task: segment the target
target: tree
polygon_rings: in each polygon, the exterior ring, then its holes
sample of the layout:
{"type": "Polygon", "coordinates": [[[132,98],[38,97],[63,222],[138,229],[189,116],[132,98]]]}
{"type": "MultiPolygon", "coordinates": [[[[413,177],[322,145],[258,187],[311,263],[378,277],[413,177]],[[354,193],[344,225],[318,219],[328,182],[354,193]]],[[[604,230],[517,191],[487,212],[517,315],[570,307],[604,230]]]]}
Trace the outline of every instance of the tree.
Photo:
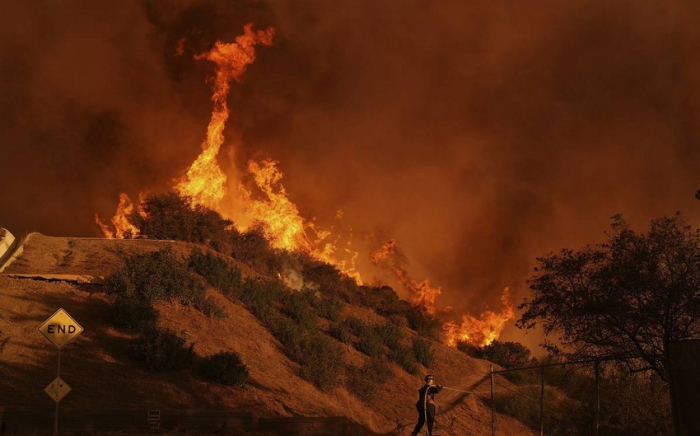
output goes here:
{"type": "MultiPolygon", "coordinates": [[[[533,295],[518,308],[526,310],[516,324],[521,328],[532,328],[539,323],[547,336],[557,331],[562,349],[549,345],[551,350],[561,352],[573,358],[608,358],[623,361],[634,371],[654,370],[671,388],[673,380],[668,368],[668,344],[673,341],[700,337],[700,232],[691,228],[679,215],[652,220],[647,233],[638,233],[631,229],[620,215],[614,216],[607,242],[594,246],[587,246],[576,252],[567,249],[537,259],[538,264],[528,283],[533,295]]],[[[677,418],[672,398],[675,420],[677,418]]]]}

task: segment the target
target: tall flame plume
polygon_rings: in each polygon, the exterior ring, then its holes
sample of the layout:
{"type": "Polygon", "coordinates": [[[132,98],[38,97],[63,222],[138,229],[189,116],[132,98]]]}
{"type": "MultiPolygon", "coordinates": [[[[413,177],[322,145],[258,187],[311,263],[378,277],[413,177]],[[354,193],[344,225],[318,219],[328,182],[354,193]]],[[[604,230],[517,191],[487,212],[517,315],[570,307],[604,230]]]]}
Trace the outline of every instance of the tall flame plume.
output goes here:
{"type": "MultiPolygon", "coordinates": [[[[333,265],[361,285],[363,279],[354,266],[360,253],[352,248],[351,239],[341,244],[341,237],[304,218],[289,197],[282,183],[283,175],[274,160],[248,161],[246,170],[255,185],[247,188],[239,176],[230,181],[219,165],[218,157],[225,140],[224,131],[230,113],[227,101],[232,81],[240,81],[248,66],[256,60],[256,46],[272,46],[275,29],[271,27],[264,30],[253,31],[253,23],[244,26],[244,32],[231,43],[216,42],[210,51],[194,56],[216,64],[216,71],[211,81],[213,108],[201,152],[174,187],[179,194],[189,198],[193,206],[201,205],[214,210],[233,221],[239,231],[244,231],[253,225],[261,224],[272,247],[294,251],[302,251],[322,261],[333,265]]],[[[506,288],[502,297],[504,308],[500,312],[486,311],[479,318],[468,315],[463,315],[461,325],[451,321],[444,325],[448,345],[455,346],[462,341],[483,346],[497,339],[506,323],[514,317],[513,307],[510,301],[510,291],[506,288]]],[[[384,243],[370,258],[373,263],[389,269],[408,292],[412,303],[428,313],[436,315],[436,300],[441,293],[441,288],[431,285],[428,279],[417,281],[412,279],[404,265],[396,241],[392,239],[384,243]]],[[[131,238],[139,236],[139,229],[129,221],[136,207],[127,194],[121,193],[115,215],[111,220],[114,231],[96,215],[95,219],[106,238],[131,238]]],[[[183,55],[184,37],[176,46],[176,55],[183,55]]],[[[143,215],[140,205],[135,211],[143,215]]],[[[342,218],[342,211],[338,211],[337,218],[342,218]]]]}

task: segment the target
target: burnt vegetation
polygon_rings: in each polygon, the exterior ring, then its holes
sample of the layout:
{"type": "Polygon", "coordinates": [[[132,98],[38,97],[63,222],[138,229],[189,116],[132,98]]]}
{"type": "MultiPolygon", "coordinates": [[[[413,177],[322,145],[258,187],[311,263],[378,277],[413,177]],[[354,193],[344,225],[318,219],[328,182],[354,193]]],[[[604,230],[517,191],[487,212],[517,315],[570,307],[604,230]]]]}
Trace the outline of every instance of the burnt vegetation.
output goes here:
{"type": "Polygon", "coordinates": [[[333,266],[319,261],[305,254],[277,250],[270,245],[262,227],[256,226],[242,233],[236,230],[232,222],[207,208],[195,207],[186,199],[173,194],[149,196],[143,205],[144,214],[131,217],[144,238],[180,240],[204,245],[206,249],[196,248],[182,260],[168,250],[133,256],[124,260],[124,266],[107,279],[105,291],[114,297],[113,320],[116,325],[141,333],[132,350],[132,355],[154,371],[196,369],[200,376],[213,382],[237,386],[243,384],[247,376],[247,368],[236,354],[225,351],[203,359],[196,357],[193,346],[173,333],[157,328],[158,314],[152,305],[155,300],[168,300],[191,306],[214,318],[226,317],[224,310],[206,297],[206,288],[211,286],[229,299],[243,303],[277,339],[286,355],[299,365],[299,375],[325,391],[342,385],[363,401],[372,401],[381,385],[393,376],[390,361],[411,374],[419,374],[421,365],[431,367],[434,360],[430,338],[440,338],[440,321],[398,298],[392,288],[360,286],[333,266]],[[343,309],[347,304],[364,306],[387,318],[389,322],[373,325],[353,317],[342,318],[343,309]],[[279,277],[291,268],[299,273],[306,285],[297,291],[291,290],[279,277]],[[364,365],[357,367],[345,362],[343,347],[351,346],[367,356],[364,365]],[[243,263],[258,273],[258,277],[244,277],[239,265],[243,263]],[[406,328],[412,328],[423,336],[411,339],[404,333],[406,328]]]}

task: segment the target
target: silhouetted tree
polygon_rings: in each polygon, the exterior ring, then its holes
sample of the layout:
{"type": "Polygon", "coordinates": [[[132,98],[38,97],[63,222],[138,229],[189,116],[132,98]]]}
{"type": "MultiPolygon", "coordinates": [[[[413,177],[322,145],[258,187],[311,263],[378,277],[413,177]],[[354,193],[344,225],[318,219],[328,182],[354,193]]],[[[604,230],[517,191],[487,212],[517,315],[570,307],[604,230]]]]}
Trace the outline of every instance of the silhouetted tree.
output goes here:
{"type": "Polygon", "coordinates": [[[518,322],[520,328],[531,328],[538,324],[543,328],[545,334],[559,333],[563,351],[550,345],[550,350],[563,352],[574,358],[611,358],[626,362],[633,371],[653,370],[671,385],[673,380],[668,367],[668,344],[673,341],[700,337],[700,232],[691,228],[678,214],[672,218],[666,217],[652,221],[647,233],[637,233],[619,216],[613,217],[612,230],[605,243],[586,247],[576,252],[567,249],[537,259],[538,264],[529,283],[533,296],[519,307],[526,310],[518,322]]]}

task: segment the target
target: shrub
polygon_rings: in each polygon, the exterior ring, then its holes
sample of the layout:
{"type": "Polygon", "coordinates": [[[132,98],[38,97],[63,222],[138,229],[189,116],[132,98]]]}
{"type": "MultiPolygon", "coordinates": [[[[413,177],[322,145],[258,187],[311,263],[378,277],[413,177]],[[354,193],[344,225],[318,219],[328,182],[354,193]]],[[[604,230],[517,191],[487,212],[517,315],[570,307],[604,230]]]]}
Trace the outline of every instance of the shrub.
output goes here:
{"type": "Polygon", "coordinates": [[[300,375],[307,380],[311,381],[318,387],[324,390],[328,391],[338,386],[340,382],[340,375],[344,366],[343,352],[340,346],[326,337],[316,334],[307,334],[301,342],[301,354],[298,361],[301,366],[300,375]]]}
{"type": "Polygon", "coordinates": [[[420,335],[438,341],[441,339],[443,333],[442,322],[432,315],[418,308],[413,308],[406,311],[405,314],[410,327],[420,335]]]}
{"type": "Polygon", "coordinates": [[[414,355],[417,361],[427,368],[430,368],[434,362],[433,344],[430,340],[418,337],[414,337],[412,340],[412,346],[414,355]]]}
{"type": "Polygon", "coordinates": [[[177,261],[171,251],[163,250],[147,254],[138,254],[125,259],[123,268],[110,275],[106,280],[105,289],[107,293],[123,294],[127,297],[150,301],[164,299],[176,300],[184,304],[192,305],[204,301],[205,287],[201,280],[191,274],[184,265],[177,261]]]}
{"type": "Polygon", "coordinates": [[[240,300],[245,303],[250,310],[260,318],[260,314],[265,308],[274,307],[276,302],[283,298],[285,291],[279,282],[270,280],[254,279],[248,278],[243,283],[240,294],[240,300]]]}
{"type": "Polygon", "coordinates": [[[221,384],[233,386],[240,386],[245,382],[249,374],[246,365],[244,365],[238,354],[234,352],[222,352],[207,357],[201,360],[199,364],[199,369],[202,376],[206,379],[221,384]]]}
{"type": "Polygon", "coordinates": [[[245,232],[234,236],[231,256],[236,259],[249,265],[258,272],[269,276],[273,276],[282,271],[282,259],[281,252],[272,247],[265,235],[265,231],[262,225],[257,225],[252,227],[245,232]]]}
{"type": "Polygon", "coordinates": [[[363,321],[356,317],[351,316],[345,319],[344,324],[349,328],[352,333],[358,336],[362,333],[361,332],[367,329],[367,325],[363,321]]]}
{"type": "Polygon", "coordinates": [[[481,347],[475,346],[465,342],[459,342],[457,348],[462,351],[473,357],[481,359],[485,359],[497,364],[505,368],[511,368],[524,367],[531,364],[530,350],[525,346],[516,342],[506,342],[494,341],[487,346],[481,347]]]}
{"type": "Polygon", "coordinates": [[[389,322],[398,327],[401,329],[409,327],[408,322],[406,316],[403,314],[393,314],[388,316],[388,318],[389,322]]]}
{"type": "Polygon", "coordinates": [[[231,252],[232,240],[238,236],[238,232],[233,228],[233,222],[225,219],[218,213],[202,206],[193,205],[189,199],[173,193],[159,195],[152,195],[146,198],[142,204],[144,215],[136,212],[132,215],[131,220],[140,231],[141,235],[153,239],[169,239],[186,241],[205,244],[216,250],[227,254],[231,252]]]}
{"type": "Polygon", "coordinates": [[[346,386],[349,392],[366,402],[370,402],[374,400],[379,389],[383,383],[393,375],[391,369],[384,359],[378,358],[373,358],[364,364],[362,368],[350,367],[347,371],[347,379],[346,386]]]}
{"type": "Polygon", "coordinates": [[[359,341],[355,345],[356,349],[371,357],[383,355],[384,351],[384,346],[381,339],[377,334],[375,329],[371,328],[363,328],[359,334],[359,341]]]}
{"type": "Polygon", "coordinates": [[[322,317],[331,321],[339,321],[341,317],[341,313],[343,306],[343,302],[335,298],[321,298],[316,300],[315,304],[315,308],[318,315],[322,317]]]}
{"type": "Polygon", "coordinates": [[[313,283],[318,286],[321,293],[333,299],[338,299],[350,303],[356,303],[360,297],[359,288],[353,279],[340,272],[335,266],[319,261],[308,256],[299,256],[297,260],[301,265],[301,272],[306,282],[313,283]]]}
{"type": "Polygon", "coordinates": [[[196,248],[190,254],[187,263],[188,267],[201,276],[211,285],[217,288],[227,295],[235,295],[241,285],[241,271],[234,266],[230,265],[220,257],[209,252],[205,253],[196,248]]]}
{"type": "Polygon", "coordinates": [[[311,310],[310,306],[315,298],[312,291],[299,291],[295,292],[286,292],[283,294],[282,305],[282,312],[290,317],[306,328],[315,328],[317,325],[317,317],[311,310]]]}
{"type": "Polygon", "coordinates": [[[351,334],[348,327],[346,325],[338,323],[333,323],[335,324],[331,324],[329,332],[331,336],[335,338],[341,342],[345,344],[351,344],[352,340],[351,334]]]}
{"type": "Polygon", "coordinates": [[[195,304],[195,308],[196,308],[206,315],[210,317],[218,320],[225,319],[227,315],[224,309],[219,305],[216,302],[212,297],[207,297],[202,301],[195,304]]]}
{"type": "Polygon", "coordinates": [[[152,371],[161,371],[185,369],[190,367],[195,357],[193,343],[188,347],[185,346],[186,341],[168,331],[153,329],[148,329],[131,347],[131,351],[136,359],[144,362],[152,371]]]}
{"type": "Polygon", "coordinates": [[[110,315],[112,321],[116,326],[125,328],[131,330],[140,330],[155,327],[158,319],[158,313],[154,309],[149,301],[141,298],[131,298],[124,294],[118,294],[114,301],[110,315]]]}
{"type": "Polygon", "coordinates": [[[420,370],[413,351],[410,347],[399,346],[392,349],[389,355],[390,359],[395,362],[408,373],[412,375],[417,375],[420,370]]]}
{"type": "Polygon", "coordinates": [[[374,326],[375,333],[379,337],[383,344],[391,348],[398,346],[402,341],[404,337],[404,334],[400,328],[395,325],[390,323],[382,324],[374,326]]]}

